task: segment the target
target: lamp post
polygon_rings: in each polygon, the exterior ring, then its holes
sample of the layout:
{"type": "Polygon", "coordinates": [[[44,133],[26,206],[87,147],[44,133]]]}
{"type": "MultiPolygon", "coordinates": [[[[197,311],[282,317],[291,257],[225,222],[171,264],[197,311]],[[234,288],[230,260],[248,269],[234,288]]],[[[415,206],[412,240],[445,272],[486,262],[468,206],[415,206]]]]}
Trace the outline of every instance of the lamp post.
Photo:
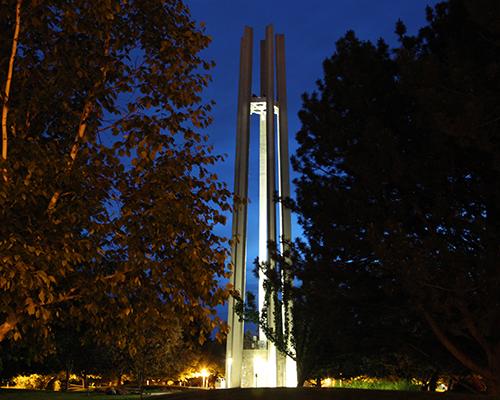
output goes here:
{"type": "Polygon", "coordinates": [[[203,388],[208,387],[208,378],[210,374],[206,369],[202,369],[201,371],[202,381],[202,386],[203,388]]]}

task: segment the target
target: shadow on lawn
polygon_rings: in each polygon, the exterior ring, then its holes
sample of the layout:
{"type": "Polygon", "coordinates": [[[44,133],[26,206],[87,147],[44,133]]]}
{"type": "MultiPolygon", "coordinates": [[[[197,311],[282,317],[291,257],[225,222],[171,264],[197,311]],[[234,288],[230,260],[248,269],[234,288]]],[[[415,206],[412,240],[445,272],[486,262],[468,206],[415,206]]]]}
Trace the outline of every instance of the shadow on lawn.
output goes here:
{"type": "Polygon", "coordinates": [[[198,390],[194,391],[177,393],[163,396],[155,396],[155,400],[434,400],[500,400],[498,397],[490,396],[466,394],[444,393],[413,392],[373,390],[355,389],[325,388],[258,388],[256,389],[232,389],[208,390],[198,390]]]}

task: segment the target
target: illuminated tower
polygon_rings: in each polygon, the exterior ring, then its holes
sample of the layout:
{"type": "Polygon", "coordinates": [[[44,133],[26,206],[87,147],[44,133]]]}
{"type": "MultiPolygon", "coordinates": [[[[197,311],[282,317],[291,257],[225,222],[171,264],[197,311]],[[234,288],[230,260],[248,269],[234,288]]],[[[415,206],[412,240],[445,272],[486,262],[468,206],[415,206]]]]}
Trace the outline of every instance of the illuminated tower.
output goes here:
{"type": "MultiPolygon", "coordinates": [[[[286,94],[284,35],[279,34],[274,37],[272,26],[267,26],[264,40],[260,40],[260,96],[252,96],[252,62],[253,30],[246,26],[241,41],[236,141],[235,176],[234,184],[235,202],[233,210],[231,258],[234,269],[231,280],[235,290],[244,296],[245,290],[246,266],[248,178],[249,166],[250,118],[253,113],[259,117],[259,262],[269,262],[272,269],[274,261],[269,257],[270,250],[269,241],[279,244],[281,251],[284,243],[288,243],[291,237],[291,211],[279,200],[290,197],[287,106],[286,94]],[[275,68],[276,72],[276,99],[275,96],[275,68]]],[[[254,350],[253,363],[243,357],[243,343],[244,327],[235,311],[234,299],[230,298],[228,306],[228,322],[230,329],[227,340],[226,367],[226,377],[227,387],[253,386],[296,386],[296,366],[292,360],[279,352],[271,342],[266,339],[262,330],[258,333],[262,348],[254,350]],[[245,374],[241,372],[249,367],[253,372],[245,374]]],[[[259,312],[262,311],[264,300],[263,276],[259,276],[259,312]]],[[[268,310],[268,317],[271,328],[275,329],[274,309],[271,304],[268,310]]]]}

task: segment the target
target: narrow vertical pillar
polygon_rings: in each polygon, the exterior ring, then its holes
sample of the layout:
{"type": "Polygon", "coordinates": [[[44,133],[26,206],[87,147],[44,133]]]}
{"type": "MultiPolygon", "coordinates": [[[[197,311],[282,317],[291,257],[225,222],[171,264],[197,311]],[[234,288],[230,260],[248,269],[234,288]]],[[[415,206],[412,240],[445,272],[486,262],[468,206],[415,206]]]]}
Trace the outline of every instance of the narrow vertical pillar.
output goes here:
{"type": "MultiPolygon", "coordinates": [[[[287,103],[285,60],[284,35],[280,34],[276,36],[277,91],[277,96],[279,111],[279,155],[278,155],[280,174],[280,198],[285,199],[290,197],[290,184],[289,161],[288,128],[287,103]]],[[[282,240],[286,242],[291,240],[291,210],[280,201],[282,209],[282,240]]]]}
{"type": "MultiPolygon", "coordinates": [[[[267,164],[267,153],[266,122],[265,115],[261,114],[259,116],[259,251],[258,255],[260,264],[268,261],[267,236],[267,164]]],[[[260,316],[264,308],[265,296],[266,294],[264,289],[265,273],[259,268],[258,297],[258,308],[259,314],[260,316]]],[[[259,341],[267,342],[267,339],[262,326],[259,326],[259,341]]]]}
{"type": "Polygon", "coordinates": [[[260,95],[262,98],[266,97],[266,72],[265,74],[266,68],[266,41],[265,39],[260,41],[260,95]]]}
{"type": "MultiPolygon", "coordinates": [[[[241,41],[240,60],[240,71],[238,97],[236,144],[235,177],[234,186],[235,197],[233,211],[231,257],[233,265],[233,271],[230,282],[243,298],[245,290],[247,214],[249,145],[250,111],[253,33],[251,28],[246,27],[241,41]]],[[[241,373],[244,329],[243,322],[236,313],[234,300],[231,296],[228,303],[228,324],[230,328],[227,339],[226,358],[226,381],[228,387],[241,387],[241,373]]]]}
{"type": "MultiPolygon", "coordinates": [[[[259,116],[259,262],[263,263],[268,261],[268,256],[267,205],[267,146],[266,123],[266,117],[262,112],[259,116]]],[[[260,97],[264,99],[265,93],[266,77],[265,73],[266,53],[266,44],[265,40],[260,40],[260,97]]],[[[258,297],[258,307],[259,315],[261,315],[264,307],[266,293],[264,289],[265,273],[259,268],[258,297]]],[[[263,327],[259,326],[259,341],[267,342],[263,327]]]]}
{"type": "MultiPolygon", "coordinates": [[[[291,211],[283,201],[290,197],[289,147],[288,142],[288,121],[287,102],[284,35],[278,34],[276,37],[276,58],[277,92],[277,98],[279,110],[279,116],[278,123],[279,127],[278,146],[279,150],[278,159],[278,166],[280,173],[280,204],[279,202],[281,222],[280,224],[281,230],[281,235],[280,240],[282,244],[281,249],[285,254],[290,250],[289,245],[291,238],[291,211]]],[[[294,360],[287,356],[284,367],[285,372],[284,383],[285,386],[296,386],[297,380],[296,364],[294,360]]],[[[287,346],[289,349],[292,345],[290,340],[292,328],[292,303],[289,301],[284,301],[284,309],[283,328],[288,341],[287,346]]],[[[284,287],[290,287],[292,283],[292,278],[289,273],[284,273],[282,278],[287,285],[284,287]]],[[[285,300],[289,293],[284,293],[285,300]]]]}
{"type": "MultiPolygon", "coordinates": [[[[273,250],[276,243],[276,209],[275,202],[276,174],[275,169],[276,165],[275,142],[274,105],[274,40],[273,27],[269,24],[266,28],[265,46],[264,76],[265,74],[264,84],[266,104],[266,126],[267,148],[267,218],[268,262],[271,270],[275,268],[275,263],[272,257],[273,250]]],[[[271,342],[268,342],[268,352],[269,382],[270,386],[275,386],[280,383],[277,380],[276,368],[277,364],[276,360],[277,354],[275,345],[271,342]]],[[[266,294],[269,296],[268,309],[268,325],[270,329],[275,331],[281,327],[276,322],[276,291],[271,292],[266,294]]]]}

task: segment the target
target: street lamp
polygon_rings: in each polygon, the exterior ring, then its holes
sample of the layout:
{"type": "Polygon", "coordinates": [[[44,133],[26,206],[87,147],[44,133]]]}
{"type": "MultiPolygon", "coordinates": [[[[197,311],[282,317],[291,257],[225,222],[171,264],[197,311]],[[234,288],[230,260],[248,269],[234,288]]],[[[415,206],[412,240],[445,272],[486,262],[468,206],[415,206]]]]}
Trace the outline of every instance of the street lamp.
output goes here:
{"type": "Polygon", "coordinates": [[[206,369],[202,369],[201,371],[202,381],[202,387],[208,387],[208,378],[210,374],[206,369]]]}

